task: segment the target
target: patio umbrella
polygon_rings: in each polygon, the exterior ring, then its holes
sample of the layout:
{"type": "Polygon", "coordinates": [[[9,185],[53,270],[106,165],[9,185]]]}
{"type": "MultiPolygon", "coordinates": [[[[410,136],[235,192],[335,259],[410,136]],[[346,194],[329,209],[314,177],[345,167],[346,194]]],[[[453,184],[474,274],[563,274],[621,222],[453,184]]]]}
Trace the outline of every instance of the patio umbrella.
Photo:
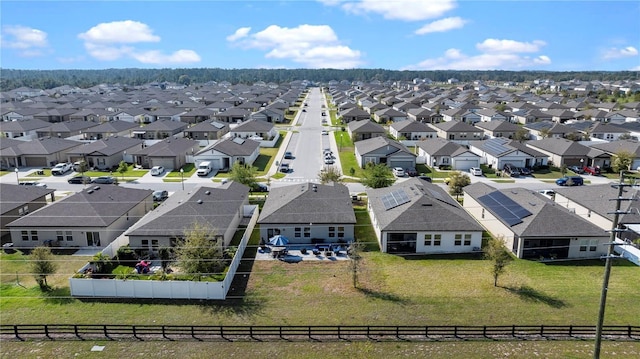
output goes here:
{"type": "Polygon", "coordinates": [[[269,240],[269,244],[273,246],[284,246],[288,244],[289,242],[288,238],[285,237],[281,235],[274,235],[276,236],[270,238],[269,240]]]}

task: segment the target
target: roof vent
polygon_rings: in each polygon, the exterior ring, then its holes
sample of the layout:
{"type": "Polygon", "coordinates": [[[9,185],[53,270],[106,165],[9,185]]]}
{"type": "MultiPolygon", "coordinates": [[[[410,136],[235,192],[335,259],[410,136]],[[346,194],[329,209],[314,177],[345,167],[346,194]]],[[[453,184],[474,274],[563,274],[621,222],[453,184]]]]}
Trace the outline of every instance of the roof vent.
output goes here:
{"type": "Polygon", "coordinates": [[[198,204],[202,204],[204,202],[200,199],[198,199],[197,202],[198,204]]]}
{"type": "Polygon", "coordinates": [[[210,195],[211,192],[207,190],[205,193],[206,195],[210,195]]]}
{"type": "Polygon", "coordinates": [[[317,185],[315,184],[312,185],[313,192],[317,192],[317,185]]]}
{"type": "Polygon", "coordinates": [[[97,190],[101,189],[100,188],[100,186],[96,186],[92,189],[97,190]]]}
{"type": "Polygon", "coordinates": [[[90,194],[94,192],[93,189],[90,189],[86,192],[90,194]]]}

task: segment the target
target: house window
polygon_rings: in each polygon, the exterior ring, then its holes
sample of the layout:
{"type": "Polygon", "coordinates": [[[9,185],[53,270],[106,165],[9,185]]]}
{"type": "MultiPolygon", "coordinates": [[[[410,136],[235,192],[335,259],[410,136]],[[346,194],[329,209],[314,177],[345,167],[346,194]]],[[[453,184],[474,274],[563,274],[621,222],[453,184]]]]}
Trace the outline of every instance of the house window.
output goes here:
{"type": "Polygon", "coordinates": [[[27,215],[29,213],[29,209],[28,205],[26,205],[21,208],[19,208],[18,212],[20,216],[27,215]]]}
{"type": "Polygon", "coordinates": [[[464,237],[464,245],[466,246],[470,246],[471,244],[471,236],[472,238],[471,234],[465,234],[464,237]]]}
{"type": "Polygon", "coordinates": [[[28,231],[24,230],[22,231],[21,232],[21,236],[23,241],[28,241],[29,239],[28,231]]]}
{"type": "Polygon", "coordinates": [[[440,246],[441,244],[441,236],[440,234],[436,234],[435,236],[434,234],[434,246],[440,246]]]}
{"type": "Polygon", "coordinates": [[[63,231],[56,231],[56,237],[57,241],[63,241],[64,237],[63,235],[63,231]]]}
{"type": "Polygon", "coordinates": [[[153,239],[152,241],[151,239],[152,248],[153,250],[157,250],[159,246],[159,241],[157,239],[153,239]]]}
{"type": "Polygon", "coordinates": [[[462,245],[462,235],[460,234],[455,234],[455,240],[454,242],[455,246],[459,246],[462,245]]]}
{"type": "Polygon", "coordinates": [[[301,228],[299,227],[295,227],[294,230],[294,236],[298,238],[301,237],[301,228]]]}
{"type": "Polygon", "coordinates": [[[595,252],[597,249],[597,240],[593,239],[594,240],[590,240],[589,249],[590,252],[595,252]]]}
{"type": "Polygon", "coordinates": [[[587,251],[587,240],[580,240],[580,244],[579,251],[583,252],[587,251]]]}
{"type": "Polygon", "coordinates": [[[32,230],[31,233],[31,240],[33,241],[37,241],[39,240],[38,233],[36,230],[32,230]]]}
{"type": "Polygon", "coordinates": [[[424,245],[427,246],[431,246],[432,242],[432,235],[430,234],[425,234],[424,237],[424,245]]]}
{"type": "Polygon", "coordinates": [[[71,231],[67,231],[65,232],[66,240],[67,241],[73,241],[73,236],[71,231]]]}
{"type": "Polygon", "coordinates": [[[308,227],[304,227],[304,237],[306,238],[310,238],[310,228],[308,227]]]}
{"type": "Polygon", "coordinates": [[[149,243],[149,241],[147,240],[141,240],[141,246],[144,248],[148,247],[149,243]]]}

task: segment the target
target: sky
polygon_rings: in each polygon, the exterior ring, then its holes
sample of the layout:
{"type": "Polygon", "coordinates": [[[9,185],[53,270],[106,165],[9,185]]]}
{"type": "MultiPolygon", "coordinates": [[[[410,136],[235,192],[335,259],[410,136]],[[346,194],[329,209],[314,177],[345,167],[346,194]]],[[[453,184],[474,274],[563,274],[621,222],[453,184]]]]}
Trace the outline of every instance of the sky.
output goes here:
{"type": "Polygon", "coordinates": [[[246,1],[241,0],[159,1],[61,1],[1,0],[0,6],[0,68],[45,70],[54,69],[165,68],[282,68],[286,69],[303,68],[379,68],[393,70],[499,70],[590,71],[640,71],[640,0],[581,1],[503,0],[490,1],[470,0],[272,0],[246,1]]]}

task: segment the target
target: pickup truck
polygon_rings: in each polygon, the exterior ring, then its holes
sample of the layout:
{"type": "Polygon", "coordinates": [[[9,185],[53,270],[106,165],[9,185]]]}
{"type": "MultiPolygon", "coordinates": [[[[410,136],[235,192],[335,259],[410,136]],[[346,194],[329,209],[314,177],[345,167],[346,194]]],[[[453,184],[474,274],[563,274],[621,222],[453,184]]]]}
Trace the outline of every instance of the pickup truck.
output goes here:
{"type": "Polygon", "coordinates": [[[58,163],[53,167],[51,171],[52,175],[62,175],[71,170],[73,166],[69,163],[58,163]]]}

